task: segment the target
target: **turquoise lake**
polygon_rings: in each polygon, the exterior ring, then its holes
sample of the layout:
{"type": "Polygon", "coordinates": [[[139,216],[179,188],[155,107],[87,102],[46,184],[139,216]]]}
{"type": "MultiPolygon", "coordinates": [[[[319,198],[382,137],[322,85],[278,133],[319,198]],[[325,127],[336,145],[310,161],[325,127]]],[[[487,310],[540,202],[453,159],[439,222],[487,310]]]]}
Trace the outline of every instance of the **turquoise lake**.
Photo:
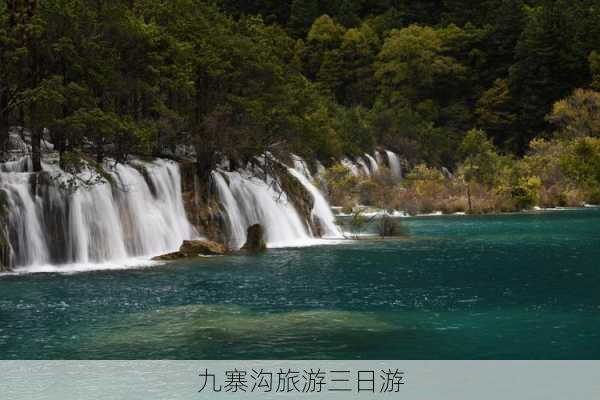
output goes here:
{"type": "Polygon", "coordinates": [[[305,248],[272,250],[261,256],[238,255],[140,269],[64,274],[48,273],[0,276],[0,359],[600,359],[600,209],[474,217],[458,216],[401,219],[411,237],[403,240],[366,240],[305,248]]]}

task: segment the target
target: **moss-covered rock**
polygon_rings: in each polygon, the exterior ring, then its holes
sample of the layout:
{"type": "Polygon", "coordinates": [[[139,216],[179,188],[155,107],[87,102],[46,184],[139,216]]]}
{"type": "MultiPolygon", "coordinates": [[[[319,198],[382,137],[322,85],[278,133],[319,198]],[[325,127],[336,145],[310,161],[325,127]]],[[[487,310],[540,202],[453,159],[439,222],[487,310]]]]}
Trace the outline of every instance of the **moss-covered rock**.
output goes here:
{"type": "Polygon", "coordinates": [[[222,245],[218,243],[206,240],[194,240],[192,241],[184,241],[179,251],[163,255],[153,258],[154,261],[173,261],[181,259],[193,258],[201,256],[209,256],[222,255],[226,254],[226,248],[222,245]]]}
{"type": "Polygon", "coordinates": [[[254,253],[263,252],[267,250],[266,242],[264,239],[264,229],[260,224],[256,224],[249,227],[247,231],[247,240],[242,249],[254,253]]]}

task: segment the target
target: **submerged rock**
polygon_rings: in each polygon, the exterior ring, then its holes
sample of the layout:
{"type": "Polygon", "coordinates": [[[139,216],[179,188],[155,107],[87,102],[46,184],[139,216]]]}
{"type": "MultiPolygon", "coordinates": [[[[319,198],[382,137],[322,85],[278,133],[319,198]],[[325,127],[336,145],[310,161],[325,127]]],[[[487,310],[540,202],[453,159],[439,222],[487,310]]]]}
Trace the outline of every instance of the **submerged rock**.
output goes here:
{"type": "Polygon", "coordinates": [[[188,258],[192,258],[200,256],[206,256],[223,255],[227,252],[224,246],[215,242],[207,240],[191,240],[187,241],[184,241],[179,251],[152,258],[153,261],[171,261],[188,258]]]}
{"type": "Polygon", "coordinates": [[[245,244],[241,249],[253,252],[262,252],[267,250],[267,246],[264,237],[264,229],[260,224],[256,224],[249,227],[247,231],[247,240],[245,244]]]}

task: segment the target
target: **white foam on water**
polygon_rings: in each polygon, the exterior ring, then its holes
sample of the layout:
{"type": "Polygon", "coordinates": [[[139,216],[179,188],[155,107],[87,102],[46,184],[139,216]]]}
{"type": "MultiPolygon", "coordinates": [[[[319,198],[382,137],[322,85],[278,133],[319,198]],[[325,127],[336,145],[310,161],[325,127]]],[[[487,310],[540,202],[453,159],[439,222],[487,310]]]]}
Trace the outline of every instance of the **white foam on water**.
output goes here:
{"type": "Polygon", "coordinates": [[[150,268],[155,266],[162,265],[163,263],[150,260],[144,257],[136,257],[122,260],[114,260],[110,262],[98,263],[79,263],[56,265],[40,265],[24,267],[18,267],[10,272],[3,275],[21,275],[47,273],[70,274],[91,272],[98,271],[107,271],[124,270],[150,268]]]}

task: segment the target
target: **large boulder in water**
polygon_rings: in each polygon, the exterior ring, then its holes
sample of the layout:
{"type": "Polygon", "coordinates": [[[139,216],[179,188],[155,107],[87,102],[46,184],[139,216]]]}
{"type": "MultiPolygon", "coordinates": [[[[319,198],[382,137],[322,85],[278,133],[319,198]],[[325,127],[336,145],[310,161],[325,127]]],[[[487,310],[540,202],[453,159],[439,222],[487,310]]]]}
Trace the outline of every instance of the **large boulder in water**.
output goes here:
{"type": "Polygon", "coordinates": [[[189,241],[184,241],[179,251],[188,257],[192,257],[200,255],[223,255],[227,252],[224,246],[218,243],[212,241],[206,240],[191,240],[189,241]]]}
{"type": "Polygon", "coordinates": [[[260,224],[256,224],[249,227],[247,231],[247,240],[245,244],[242,249],[252,252],[261,252],[266,251],[267,247],[266,243],[264,239],[264,229],[260,224]]]}
{"type": "Polygon", "coordinates": [[[155,257],[151,260],[158,261],[172,261],[189,258],[192,258],[200,256],[208,256],[223,255],[227,252],[224,246],[215,242],[207,240],[191,240],[187,241],[184,241],[179,251],[155,257]]]}

